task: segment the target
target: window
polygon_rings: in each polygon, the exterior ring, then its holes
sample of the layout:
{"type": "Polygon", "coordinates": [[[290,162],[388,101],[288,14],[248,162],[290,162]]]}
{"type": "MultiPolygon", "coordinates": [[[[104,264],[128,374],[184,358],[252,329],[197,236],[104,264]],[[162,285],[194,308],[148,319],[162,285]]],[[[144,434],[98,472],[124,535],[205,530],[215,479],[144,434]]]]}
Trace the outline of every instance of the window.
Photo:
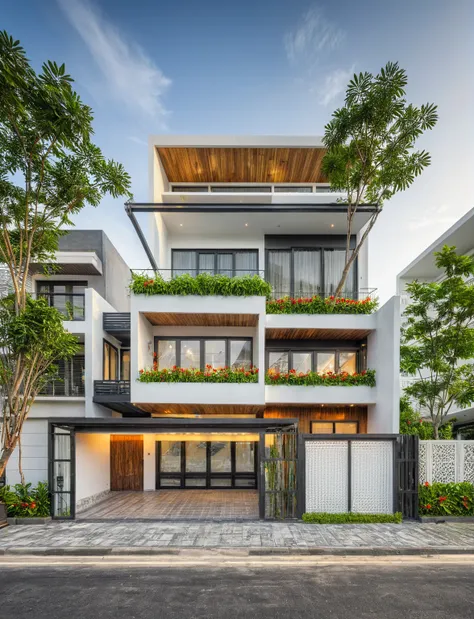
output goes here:
{"type": "Polygon", "coordinates": [[[191,186],[182,185],[184,186],[172,186],[171,191],[174,192],[182,192],[203,193],[208,192],[208,187],[207,185],[201,186],[195,186],[189,185],[191,186]]]}
{"type": "Polygon", "coordinates": [[[120,365],[120,379],[126,381],[130,381],[130,350],[126,349],[122,349],[120,352],[120,356],[121,360],[120,365]]]}
{"type": "Polygon", "coordinates": [[[256,274],[258,271],[258,250],[172,250],[172,272],[174,277],[186,273],[195,276],[200,273],[223,274],[231,277],[256,274]]]}
{"type": "Polygon", "coordinates": [[[318,420],[316,421],[311,421],[311,434],[357,434],[359,430],[359,421],[334,421],[318,420]]]}
{"type": "MultiPolygon", "coordinates": [[[[266,275],[273,288],[274,297],[279,298],[284,296],[305,297],[320,294],[329,297],[336,289],[343,271],[345,260],[345,250],[341,249],[303,248],[290,248],[288,249],[270,249],[266,251],[266,275]]],[[[342,292],[343,296],[357,298],[357,289],[354,264],[350,270],[342,292]]]]}
{"type": "Polygon", "coordinates": [[[271,193],[271,186],[240,186],[236,185],[230,186],[220,186],[212,185],[211,188],[211,192],[218,193],[271,193]]]}
{"type": "Polygon", "coordinates": [[[218,369],[226,367],[251,369],[252,365],[252,338],[224,338],[220,337],[198,338],[183,338],[163,339],[158,336],[155,340],[155,346],[158,369],[170,368],[174,366],[204,370],[206,365],[210,365],[214,368],[218,369]]]}
{"type": "Polygon", "coordinates": [[[118,380],[118,350],[113,345],[108,342],[104,340],[103,357],[103,380],[118,380]]]}
{"type": "Polygon", "coordinates": [[[67,320],[84,320],[85,316],[85,299],[84,292],[88,285],[87,281],[68,282],[64,281],[51,281],[45,282],[37,282],[37,296],[45,298],[50,306],[56,307],[67,320]]]}
{"type": "Polygon", "coordinates": [[[335,372],[337,373],[345,371],[351,374],[365,368],[364,359],[359,350],[317,350],[311,349],[307,350],[303,349],[294,348],[283,350],[269,350],[267,354],[267,366],[268,370],[280,373],[286,373],[290,370],[296,370],[296,373],[314,371],[320,374],[326,374],[330,372],[335,372]]]}
{"type": "Polygon", "coordinates": [[[275,186],[274,188],[274,192],[277,193],[312,193],[312,186],[275,186]]]}
{"type": "Polygon", "coordinates": [[[44,396],[73,397],[81,397],[85,395],[84,384],[85,359],[83,346],[80,354],[76,355],[70,359],[66,360],[60,360],[56,363],[57,369],[57,378],[47,383],[41,390],[39,394],[44,396]]]}

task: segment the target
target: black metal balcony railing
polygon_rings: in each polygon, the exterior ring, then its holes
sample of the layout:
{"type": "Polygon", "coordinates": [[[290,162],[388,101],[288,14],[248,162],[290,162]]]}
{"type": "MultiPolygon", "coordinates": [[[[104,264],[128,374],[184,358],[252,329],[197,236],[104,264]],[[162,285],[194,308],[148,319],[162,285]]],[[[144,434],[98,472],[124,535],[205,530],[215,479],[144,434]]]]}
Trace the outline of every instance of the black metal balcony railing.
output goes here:
{"type": "MultiPolygon", "coordinates": [[[[335,291],[335,286],[327,291],[324,291],[314,287],[297,286],[297,285],[281,287],[272,283],[271,278],[265,276],[265,270],[252,270],[212,269],[207,270],[191,269],[164,269],[156,270],[150,269],[132,270],[132,274],[139,275],[144,275],[152,279],[160,277],[167,282],[180,275],[188,274],[194,277],[202,273],[207,273],[213,275],[226,275],[230,277],[234,277],[248,275],[252,276],[256,275],[272,285],[272,298],[276,299],[288,296],[295,298],[308,298],[316,295],[325,298],[331,297],[335,291]]],[[[343,290],[340,296],[346,298],[356,300],[362,300],[367,298],[374,299],[376,296],[377,288],[361,288],[359,289],[347,289],[343,290]]]]}
{"type": "Polygon", "coordinates": [[[130,380],[96,380],[94,383],[94,398],[102,398],[119,397],[125,399],[130,398],[130,380]]]}
{"type": "Polygon", "coordinates": [[[85,293],[53,293],[41,292],[37,294],[37,298],[45,298],[50,306],[54,307],[69,321],[81,321],[85,320],[85,293]]]}
{"type": "Polygon", "coordinates": [[[41,396],[64,397],[82,397],[85,395],[84,380],[84,374],[85,358],[82,356],[77,356],[67,361],[59,361],[58,365],[57,378],[47,383],[38,394],[41,396]]]}
{"type": "Polygon", "coordinates": [[[131,323],[130,312],[103,312],[103,328],[106,332],[111,333],[120,333],[130,331],[131,323]]]}

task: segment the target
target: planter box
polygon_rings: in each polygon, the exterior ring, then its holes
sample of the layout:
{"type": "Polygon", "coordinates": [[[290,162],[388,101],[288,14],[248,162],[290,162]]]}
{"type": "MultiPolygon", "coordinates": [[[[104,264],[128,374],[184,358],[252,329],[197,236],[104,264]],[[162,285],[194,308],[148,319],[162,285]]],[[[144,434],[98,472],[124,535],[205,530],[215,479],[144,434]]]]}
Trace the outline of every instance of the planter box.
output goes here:
{"type": "Polygon", "coordinates": [[[7,518],[8,524],[15,525],[39,525],[46,524],[52,521],[52,519],[49,515],[49,517],[29,517],[7,518]]]}
{"type": "Polygon", "coordinates": [[[421,516],[420,519],[422,523],[442,523],[444,522],[449,523],[453,522],[454,523],[474,523],[474,516],[465,516],[467,517],[459,516],[421,516]]]}
{"type": "Polygon", "coordinates": [[[5,504],[4,503],[0,503],[0,527],[7,523],[7,509],[5,504]]]}

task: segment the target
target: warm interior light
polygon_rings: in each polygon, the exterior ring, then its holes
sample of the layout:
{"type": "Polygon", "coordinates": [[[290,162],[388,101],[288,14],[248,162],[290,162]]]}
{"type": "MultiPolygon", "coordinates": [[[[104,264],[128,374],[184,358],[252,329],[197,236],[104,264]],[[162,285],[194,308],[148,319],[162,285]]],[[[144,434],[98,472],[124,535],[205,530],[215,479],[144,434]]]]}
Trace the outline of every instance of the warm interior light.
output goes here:
{"type": "Polygon", "coordinates": [[[334,228],[334,224],[330,224],[330,227],[333,228],[334,228]]]}
{"type": "Polygon", "coordinates": [[[183,225],[184,224],[180,223],[180,227],[183,227],[183,225]]]}
{"type": "Polygon", "coordinates": [[[245,227],[248,227],[248,223],[245,223],[245,227]]]}

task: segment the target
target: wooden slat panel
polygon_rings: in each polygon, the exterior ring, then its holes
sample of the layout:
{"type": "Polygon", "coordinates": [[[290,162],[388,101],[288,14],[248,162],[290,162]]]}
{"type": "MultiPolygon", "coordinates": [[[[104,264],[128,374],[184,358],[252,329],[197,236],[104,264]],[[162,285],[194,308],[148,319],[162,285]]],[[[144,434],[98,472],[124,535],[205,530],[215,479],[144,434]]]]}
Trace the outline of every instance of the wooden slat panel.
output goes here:
{"type": "Polygon", "coordinates": [[[158,147],[158,151],[169,182],[203,182],[246,183],[311,183],[328,182],[321,172],[321,162],[326,150],[322,148],[228,148],[215,147],[207,148],[184,147],[158,147]]]}
{"type": "Polygon", "coordinates": [[[145,312],[144,315],[152,325],[171,326],[237,326],[235,327],[257,326],[258,322],[258,314],[229,314],[195,313],[173,313],[151,312],[145,312]]]}
{"type": "Polygon", "coordinates": [[[266,328],[266,339],[287,340],[313,339],[318,340],[359,340],[363,339],[369,335],[370,330],[362,329],[288,329],[266,328]]]}
{"type": "Polygon", "coordinates": [[[143,456],[143,435],[111,435],[110,440],[110,464],[111,490],[115,491],[128,490],[143,490],[143,475],[144,471],[143,456]]]}
{"type": "Polygon", "coordinates": [[[367,433],[367,408],[363,406],[346,407],[328,405],[323,407],[317,406],[308,407],[296,406],[292,407],[288,406],[274,406],[265,408],[264,418],[297,418],[299,421],[298,427],[300,433],[310,433],[310,422],[314,420],[329,420],[327,421],[355,420],[359,421],[359,432],[363,434],[367,433]]]}
{"type": "Polygon", "coordinates": [[[262,416],[264,407],[256,405],[217,405],[195,404],[182,404],[178,403],[174,404],[148,403],[136,404],[136,406],[145,412],[153,414],[168,414],[170,417],[182,415],[227,415],[231,417],[234,415],[245,415],[262,416]]]}

